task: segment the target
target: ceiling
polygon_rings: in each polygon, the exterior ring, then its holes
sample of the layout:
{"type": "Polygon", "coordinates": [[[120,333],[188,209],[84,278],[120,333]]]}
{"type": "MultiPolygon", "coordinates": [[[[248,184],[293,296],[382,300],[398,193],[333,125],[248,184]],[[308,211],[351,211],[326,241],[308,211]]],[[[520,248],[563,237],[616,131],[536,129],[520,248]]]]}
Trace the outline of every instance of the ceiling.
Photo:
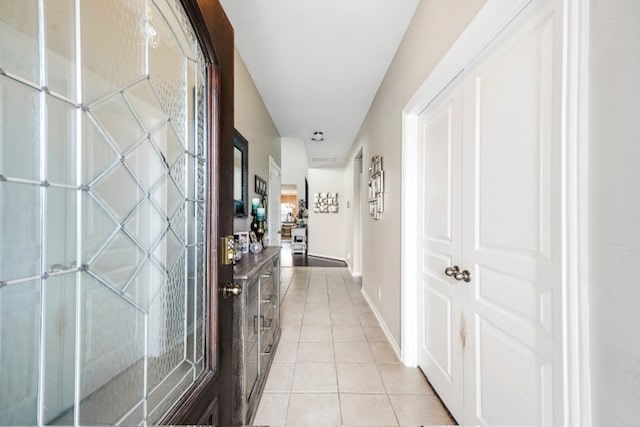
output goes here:
{"type": "Polygon", "coordinates": [[[220,0],[235,30],[237,48],[247,67],[281,136],[303,139],[310,167],[335,166],[344,163],[375,95],[420,0],[220,0]],[[324,132],[324,142],[311,142],[314,131],[324,132]]]}

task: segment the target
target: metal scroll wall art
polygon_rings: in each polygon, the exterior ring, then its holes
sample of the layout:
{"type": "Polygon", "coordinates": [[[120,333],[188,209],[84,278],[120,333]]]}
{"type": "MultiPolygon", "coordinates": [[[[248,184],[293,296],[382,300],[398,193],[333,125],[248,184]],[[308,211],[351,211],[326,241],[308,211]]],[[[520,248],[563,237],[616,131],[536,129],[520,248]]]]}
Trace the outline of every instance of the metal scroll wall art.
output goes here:
{"type": "Polygon", "coordinates": [[[371,165],[369,169],[369,181],[368,185],[369,189],[369,214],[373,216],[375,220],[380,219],[380,215],[384,210],[384,173],[382,169],[382,157],[377,155],[372,157],[371,161],[371,165]]]}
{"type": "Polygon", "coordinates": [[[330,192],[324,193],[314,193],[314,202],[313,213],[338,213],[338,193],[334,193],[330,192]]]}

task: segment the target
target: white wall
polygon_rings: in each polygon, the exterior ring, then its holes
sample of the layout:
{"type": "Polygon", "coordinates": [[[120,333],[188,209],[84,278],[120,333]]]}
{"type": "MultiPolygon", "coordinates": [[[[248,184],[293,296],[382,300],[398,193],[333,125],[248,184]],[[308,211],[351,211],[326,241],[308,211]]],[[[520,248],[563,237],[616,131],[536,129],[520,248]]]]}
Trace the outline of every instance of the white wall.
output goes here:
{"type": "MultiPolygon", "coordinates": [[[[401,165],[402,109],[483,5],[486,0],[422,0],[380,87],[355,142],[349,162],[351,163],[359,149],[363,148],[363,167],[366,173],[370,164],[371,155],[382,155],[385,178],[385,211],[379,221],[369,216],[366,201],[362,211],[363,219],[363,289],[373,302],[395,341],[400,345],[401,325],[401,253],[401,165]],[[378,288],[382,296],[378,300],[378,288]]],[[[365,172],[363,183],[365,190],[367,177],[365,172]]]]}
{"type": "MultiPolygon", "coordinates": [[[[252,197],[258,197],[255,193],[254,178],[256,174],[267,182],[269,178],[269,154],[273,157],[277,164],[281,166],[281,141],[280,136],[248,71],[240,55],[236,49],[235,56],[234,90],[235,94],[234,104],[235,128],[248,140],[248,158],[249,202],[252,197]]],[[[252,218],[250,214],[247,218],[235,218],[234,223],[234,231],[245,231],[249,230],[252,218]]]]}
{"type": "Polygon", "coordinates": [[[302,138],[282,138],[281,142],[282,162],[282,185],[297,185],[297,194],[298,200],[305,199],[305,179],[308,175],[308,166],[304,143],[302,138]]]}
{"type": "Polygon", "coordinates": [[[308,239],[309,239],[308,254],[340,259],[345,259],[346,244],[348,237],[346,223],[347,217],[345,191],[345,170],[340,168],[312,168],[308,170],[309,176],[309,198],[308,239]],[[338,192],[338,213],[313,213],[313,194],[323,192],[338,192]]]}
{"type": "Polygon", "coordinates": [[[640,417],[640,231],[640,78],[640,3],[636,0],[591,0],[591,23],[589,193],[589,239],[591,348],[593,425],[638,425],[640,417]]]}

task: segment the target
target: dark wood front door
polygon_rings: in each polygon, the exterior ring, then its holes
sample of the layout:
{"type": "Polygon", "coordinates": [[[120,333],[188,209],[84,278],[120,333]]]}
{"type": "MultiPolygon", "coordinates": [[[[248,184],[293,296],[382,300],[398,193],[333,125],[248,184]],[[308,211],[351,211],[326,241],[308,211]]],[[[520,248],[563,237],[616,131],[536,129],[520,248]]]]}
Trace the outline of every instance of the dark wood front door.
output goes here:
{"type": "Polygon", "coordinates": [[[232,353],[232,299],[224,300],[219,292],[226,282],[232,280],[233,265],[221,265],[219,251],[221,237],[233,234],[233,188],[234,76],[234,36],[233,29],[218,0],[181,0],[195,30],[207,60],[209,128],[209,168],[208,187],[207,268],[208,278],[206,352],[207,359],[205,372],[163,421],[165,424],[231,425],[231,391],[233,378],[232,353]]]}

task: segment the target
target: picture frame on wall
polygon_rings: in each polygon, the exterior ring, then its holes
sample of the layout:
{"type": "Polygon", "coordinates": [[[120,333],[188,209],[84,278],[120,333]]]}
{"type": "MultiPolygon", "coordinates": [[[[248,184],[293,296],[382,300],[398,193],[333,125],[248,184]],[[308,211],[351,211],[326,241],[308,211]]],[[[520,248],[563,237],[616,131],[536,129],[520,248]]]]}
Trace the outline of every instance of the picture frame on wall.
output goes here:
{"type": "Polygon", "coordinates": [[[255,187],[254,191],[258,194],[263,196],[267,196],[267,182],[263,179],[261,178],[257,175],[255,175],[255,181],[254,185],[255,187]]]}

